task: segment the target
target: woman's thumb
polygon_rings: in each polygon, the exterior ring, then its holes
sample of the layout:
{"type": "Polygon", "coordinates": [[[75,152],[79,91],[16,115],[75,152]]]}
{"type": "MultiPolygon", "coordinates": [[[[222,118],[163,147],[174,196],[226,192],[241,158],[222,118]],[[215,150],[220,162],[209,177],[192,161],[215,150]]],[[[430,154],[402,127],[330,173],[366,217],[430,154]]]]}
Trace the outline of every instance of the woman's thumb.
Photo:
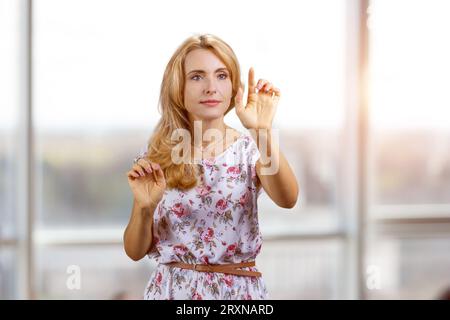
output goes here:
{"type": "Polygon", "coordinates": [[[157,180],[155,181],[160,182],[164,182],[165,180],[164,173],[160,166],[159,165],[158,163],[157,165],[157,170],[155,171],[157,180]]]}

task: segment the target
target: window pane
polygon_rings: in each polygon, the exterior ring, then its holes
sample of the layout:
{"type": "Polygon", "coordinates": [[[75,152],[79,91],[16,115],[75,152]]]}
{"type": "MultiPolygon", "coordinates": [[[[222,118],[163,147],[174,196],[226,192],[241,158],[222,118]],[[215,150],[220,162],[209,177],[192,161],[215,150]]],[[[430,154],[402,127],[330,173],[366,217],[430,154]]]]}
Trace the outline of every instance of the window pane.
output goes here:
{"type": "Polygon", "coordinates": [[[445,291],[450,289],[450,258],[448,254],[448,248],[450,248],[450,237],[444,235],[440,237],[428,235],[428,237],[408,236],[409,237],[381,236],[377,237],[371,244],[368,257],[369,265],[372,266],[371,276],[375,276],[375,272],[379,272],[379,287],[372,290],[368,290],[369,299],[438,299],[445,291]]]}
{"type": "Polygon", "coordinates": [[[40,222],[48,227],[54,227],[63,226],[68,228],[93,226],[124,225],[128,220],[132,204],[132,195],[127,183],[126,174],[132,164],[132,157],[141,146],[141,141],[145,141],[147,134],[142,131],[129,129],[125,132],[110,130],[108,134],[78,133],[71,134],[67,132],[39,134],[39,140],[36,146],[39,157],[38,167],[36,178],[37,186],[38,212],[40,222]]]}
{"type": "Polygon", "coordinates": [[[138,262],[134,262],[126,256],[122,246],[72,246],[68,245],[63,247],[51,247],[41,246],[37,252],[37,267],[38,299],[115,299],[119,298],[126,299],[142,299],[145,288],[155,265],[150,259],[145,258],[138,262]],[[80,275],[79,281],[73,277],[80,275]]]}
{"type": "Polygon", "coordinates": [[[300,189],[299,200],[294,208],[288,210],[282,209],[275,204],[264,191],[258,199],[259,213],[263,234],[292,233],[306,233],[335,232],[338,225],[339,219],[337,209],[336,194],[339,183],[338,178],[339,166],[339,156],[337,152],[337,147],[340,143],[335,130],[306,129],[283,131],[280,136],[280,147],[290,164],[297,178],[300,189]]]}
{"type": "MultiPolygon", "coordinates": [[[[245,67],[254,65],[256,76],[267,77],[281,88],[282,95],[273,126],[280,130],[280,147],[294,171],[301,190],[296,207],[288,210],[280,208],[264,192],[258,199],[262,234],[326,232],[337,229],[339,220],[336,198],[340,163],[337,152],[338,146],[342,146],[341,135],[343,127],[344,111],[345,23],[346,1],[296,1],[295,3],[285,2],[280,6],[273,7],[270,2],[256,5],[252,2],[246,3],[257,18],[278,16],[284,18],[273,25],[267,37],[258,38],[254,48],[242,43],[237,42],[237,49],[243,60],[243,72],[245,82],[247,76],[245,67]],[[319,15],[324,19],[316,19],[319,15]]],[[[256,19],[253,24],[258,25],[256,19]]]]}
{"type": "Polygon", "coordinates": [[[0,0],[0,85],[0,200],[0,238],[10,238],[14,236],[16,232],[15,224],[16,220],[17,212],[14,201],[14,197],[17,184],[17,140],[18,142],[17,129],[18,112],[22,102],[20,87],[22,79],[20,76],[22,70],[20,64],[21,55],[20,40],[24,37],[21,33],[19,12],[20,8],[20,2],[12,0],[0,0]]]}
{"type": "Polygon", "coordinates": [[[152,85],[151,76],[155,73],[162,74],[162,70],[156,71],[160,66],[159,60],[152,58],[152,41],[140,41],[148,37],[147,32],[153,27],[139,24],[151,21],[144,13],[150,14],[154,5],[148,2],[134,2],[135,8],[126,1],[95,1],[91,2],[39,0],[33,3],[34,19],[34,99],[36,130],[36,181],[38,222],[48,227],[64,226],[69,227],[124,225],[128,220],[132,204],[132,199],[125,174],[131,166],[133,158],[147,141],[152,127],[157,121],[156,113],[157,91],[152,85]],[[118,19],[124,23],[117,23],[118,19]]]}
{"type": "Polygon", "coordinates": [[[370,1],[370,16],[371,102],[372,132],[374,152],[373,195],[375,204],[413,204],[450,203],[450,92],[447,87],[450,80],[450,43],[446,41],[450,27],[450,20],[446,18],[450,8],[450,3],[445,0],[417,0],[411,1],[400,0],[396,1],[370,1]]]}
{"type": "Polygon", "coordinates": [[[263,275],[269,294],[269,299],[344,299],[343,292],[339,291],[343,284],[344,278],[343,262],[344,252],[344,242],[338,239],[333,239],[329,240],[300,240],[278,241],[266,241],[263,245],[260,256],[257,259],[257,265],[263,275]]]}
{"type": "Polygon", "coordinates": [[[431,128],[427,130],[393,130],[378,132],[374,138],[375,164],[373,181],[375,185],[374,203],[385,205],[417,204],[450,204],[450,132],[435,131],[431,128]]]}
{"type": "Polygon", "coordinates": [[[0,300],[7,299],[17,299],[17,285],[16,281],[17,277],[17,269],[18,267],[16,261],[16,250],[10,247],[0,246],[0,300]]]}

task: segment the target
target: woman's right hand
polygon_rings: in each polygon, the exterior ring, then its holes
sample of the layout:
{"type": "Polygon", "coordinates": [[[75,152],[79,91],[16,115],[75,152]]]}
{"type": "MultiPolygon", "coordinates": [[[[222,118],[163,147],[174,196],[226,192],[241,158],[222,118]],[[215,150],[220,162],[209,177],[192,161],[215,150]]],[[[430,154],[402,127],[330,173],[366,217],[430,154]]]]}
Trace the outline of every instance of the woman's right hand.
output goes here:
{"type": "Polygon", "coordinates": [[[139,206],[143,207],[156,206],[162,199],[166,186],[166,182],[163,171],[157,163],[152,162],[142,157],[136,164],[134,164],[131,170],[127,172],[128,182],[133,193],[135,200],[139,206]]]}

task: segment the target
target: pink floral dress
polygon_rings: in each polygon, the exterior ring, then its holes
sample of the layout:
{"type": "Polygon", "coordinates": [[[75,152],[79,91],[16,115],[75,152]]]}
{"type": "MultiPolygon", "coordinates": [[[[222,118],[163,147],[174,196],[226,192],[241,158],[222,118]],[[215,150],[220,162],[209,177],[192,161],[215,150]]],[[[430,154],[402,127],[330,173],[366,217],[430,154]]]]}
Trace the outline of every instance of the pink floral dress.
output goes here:
{"type": "MultiPolygon", "coordinates": [[[[155,259],[159,264],[151,275],[144,292],[144,299],[218,299],[222,300],[235,299],[267,299],[267,290],[262,277],[255,277],[231,275],[221,273],[203,272],[166,266],[164,263],[181,262],[192,264],[217,264],[238,263],[246,261],[254,261],[261,249],[262,241],[258,221],[257,199],[263,189],[255,184],[257,180],[255,165],[260,155],[255,142],[250,135],[241,133],[239,138],[221,154],[213,158],[203,159],[199,166],[200,180],[198,186],[187,191],[176,189],[168,189],[155,210],[153,230],[153,244],[148,256],[155,259]]],[[[242,270],[258,271],[256,267],[247,267],[242,270]]]]}

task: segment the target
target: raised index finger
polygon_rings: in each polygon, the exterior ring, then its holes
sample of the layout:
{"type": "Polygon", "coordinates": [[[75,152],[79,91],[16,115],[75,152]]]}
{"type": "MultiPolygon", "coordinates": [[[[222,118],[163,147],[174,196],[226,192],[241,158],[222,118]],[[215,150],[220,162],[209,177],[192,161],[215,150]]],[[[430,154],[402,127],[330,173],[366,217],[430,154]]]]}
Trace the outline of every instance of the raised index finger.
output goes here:
{"type": "Polygon", "coordinates": [[[248,79],[248,93],[249,95],[255,93],[255,85],[254,74],[254,70],[252,66],[249,70],[248,79]]]}

